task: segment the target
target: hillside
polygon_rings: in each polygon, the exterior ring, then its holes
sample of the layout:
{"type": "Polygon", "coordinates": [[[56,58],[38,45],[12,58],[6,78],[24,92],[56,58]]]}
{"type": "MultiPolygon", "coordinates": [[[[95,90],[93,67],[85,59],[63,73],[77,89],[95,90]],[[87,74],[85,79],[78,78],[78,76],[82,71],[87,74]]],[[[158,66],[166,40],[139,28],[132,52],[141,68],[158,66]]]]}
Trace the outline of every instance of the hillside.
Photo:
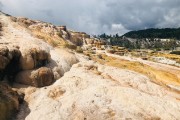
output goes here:
{"type": "Polygon", "coordinates": [[[179,38],[180,32],[179,34],[179,29],[176,29],[176,32],[175,29],[147,29],[149,30],[145,30],[135,31],[129,32],[123,35],[124,36],[119,36],[118,34],[114,35],[106,35],[105,33],[101,35],[95,36],[96,38],[106,40],[104,41],[108,41],[108,44],[115,46],[119,46],[128,48],[129,49],[144,49],[165,50],[176,50],[176,48],[180,47],[180,42],[178,38],[179,38]],[[175,37],[175,33],[176,35],[178,37],[175,37]]]}
{"type": "Polygon", "coordinates": [[[131,38],[139,39],[146,38],[158,38],[167,39],[165,38],[170,39],[176,39],[180,40],[180,28],[166,28],[160,29],[152,28],[150,29],[141,30],[135,31],[131,31],[127,33],[126,32],[123,36],[131,38]]]}
{"type": "MultiPolygon", "coordinates": [[[[105,41],[96,38],[92,38],[87,34],[83,32],[77,32],[70,30],[64,26],[56,26],[50,23],[19,17],[15,17],[0,13],[0,85],[0,120],[75,120],[118,120],[123,119],[146,120],[157,120],[161,119],[165,120],[180,119],[180,74],[180,68],[170,65],[159,63],[155,61],[145,60],[132,56],[121,56],[117,54],[116,55],[108,52],[109,49],[105,41]]],[[[128,52],[128,50],[116,47],[117,53],[128,52]]]]}

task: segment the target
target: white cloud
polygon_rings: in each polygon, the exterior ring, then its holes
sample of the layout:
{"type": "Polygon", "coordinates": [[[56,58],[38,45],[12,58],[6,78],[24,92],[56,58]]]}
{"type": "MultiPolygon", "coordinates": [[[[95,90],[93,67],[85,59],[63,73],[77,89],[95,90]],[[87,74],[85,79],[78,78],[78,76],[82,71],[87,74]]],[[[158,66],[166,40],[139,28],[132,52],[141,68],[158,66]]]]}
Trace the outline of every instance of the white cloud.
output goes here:
{"type": "Polygon", "coordinates": [[[111,33],[115,34],[118,33],[119,35],[123,35],[125,33],[129,31],[130,30],[128,30],[121,24],[112,24],[111,27],[111,33]]]}
{"type": "Polygon", "coordinates": [[[110,33],[116,33],[122,34],[130,30],[135,30],[147,28],[158,27],[180,27],[180,16],[179,12],[180,0],[0,0],[3,5],[2,9],[5,12],[17,16],[23,16],[28,17],[34,19],[39,19],[45,21],[55,23],[53,24],[67,25],[68,27],[77,31],[83,31],[87,32],[91,34],[110,33]]]}

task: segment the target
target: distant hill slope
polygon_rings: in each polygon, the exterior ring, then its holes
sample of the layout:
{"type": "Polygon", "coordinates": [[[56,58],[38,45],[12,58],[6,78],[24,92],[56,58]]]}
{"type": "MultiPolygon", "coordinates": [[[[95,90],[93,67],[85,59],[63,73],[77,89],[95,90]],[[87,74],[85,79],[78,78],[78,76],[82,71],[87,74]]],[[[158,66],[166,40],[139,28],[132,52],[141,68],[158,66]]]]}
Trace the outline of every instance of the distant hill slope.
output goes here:
{"type": "Polygon", "coordinates": [[[123,35],[124,36],[132,38],[140,38],[138,39],[145,38],[171,38],[180,39],[180,28],[165,28],[161,29],[155,28],[150,28],[152,29],[141,30],[135,31],[131,31],[123,35]]]}

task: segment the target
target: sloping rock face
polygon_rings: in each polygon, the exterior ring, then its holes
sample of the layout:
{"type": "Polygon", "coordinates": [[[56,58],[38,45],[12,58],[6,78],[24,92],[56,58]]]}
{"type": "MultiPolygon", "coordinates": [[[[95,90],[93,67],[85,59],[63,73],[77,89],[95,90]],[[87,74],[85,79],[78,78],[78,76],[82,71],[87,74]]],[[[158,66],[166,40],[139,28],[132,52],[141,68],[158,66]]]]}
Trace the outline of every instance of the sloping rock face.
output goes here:
{"type": "Polygon", "coordinates": [[[60,78],[67,72],[71,69],[72,65],[78,63],[79,61],[74,53],[66,51],[67,50],[59,49],[55,49],[54,51],[50,51],[52,52],[50,53],[52,58],[50,62],[46,65],[46,67],[51,68],[54,74],[54,76],[56,80],[60,78]]]}
{"type": "Polygon", "coordinates": [[[25,18],[17,18],[0,13],[0,23],[2,23],[1,27],[3,31],[1,31],[3,35],[0,39],[1,39],[0,44],[0,80],[5,80],[9,79],[10,83],[17,82],[22,84],[31,85],[37,87],[41,87],[46,86],[52,84],[56,80],[63,76],[65,72],[69,71],[72,65],[78,62],[77,58],[72,53],[63,51],[58,51],[48,44],[40,39],[31,34],[36,30],[45,34],[41,34],[44,36],[48,35],[52,40],[56,37],[62,38],[59,35],[57,36],[56,32],[66,32],[69,34],[65,26],[57,27],[51,24],[39,21],[35,21],[25,18]]]}
{"type": "MultiPolygon", "coordinates": [[[[92,61],[87,60],[83,60],[77,64],[72,67],[70,71],[66,72],[66,74],[51,86],[44,88],[33,90],[33,88],[26,90],[26,94],[25,99],[29,104],[29,108],[31,112],[26,116],[26,120],[45,120],[49,119],[54,120],[117,120],[123,119],[144,120],[164,120],[179,119],[180,115],[179,113],[180,109],[179,94],[175,93],[172,93],[163,87],[154,83],[147,77],[141,74],[131,71],[103,65],[98,64],[92,61]]],[[[22,114],[18,115],[18,120],[23,120],[20,119],[22,114]]],[[[24,109],[20,110],[24,112],[24,109]]]]}
{"type": "MultiPolygon", "coordinates": [[[[16,88],[11,89],[17,82],[23,84],[27,85],[29,89],[29,87],[34,86],[33,88],[40,87],[49,86],[65,74],[65,72],[69,71],[72,65],[78,62],[77,58],[73,53],[66,51],[67,52],[61,51],[56,51],[53,47],[32,35],[30,31],[25,27],[38,23],[27,19],[21,19],[20,22],[24,24],[20,26],[17,22],[17,18],[6,15],[0,12],[0,35],[2,35],[0,38],[0,120],[8,120],[12,118],[14,119],[14,114],[19,110],[20,104],[23,100],[23,95],[19,96],[16,91],[12,91],[16,88]],[[10,87],[4,83],[9,83],[16,83],[10,87]],[[51,57],[50,52],[52,55],[51,57]]],[[[22,89],[27,89],[22,87],[23,88],[15,89],[19,92],[22,89]]],[[[57,28],[62,31],[66,31],[66,29],[62,28],[57,28]]],[[[49,29],[46,34],[50,32],[53,29],[49,29]]],[[[49,27],[46,29],[42,29],[46,31],[49,27]]],[[[23,105],[28,103],[24,102],[23,105]]]]}
{"type": "Polygon", "coordinates": [[[13,116],[19,109],[19,105],[20,97],[17,92],[13,91],[9,86],[5,84],[0,82],[0,120],[8,120],[12,118],[12,114],[13,116]]]}
{"type": "MultiPolygon", "coordinates": [[[[84,42],[84,39],[89,38],[91,36],[83,32],[76,32],[68,30],[67,30],[66,26],[56,26],[49,23],[47,23],[40,21],[35,21],[25,18],[15,18],[13,17],[12,19],[17,22],[25,26],[29,29],[32,30],[35,35],[40,38],[45,39],[46,39],[47,42],[50,42],[50,41],[51,38],[60,40],[58,41],[51,40],[52,41],[57,43],[56,44],[61,44],[70,42],[78,46],[82,46],[84,42]]],[[[55,44],[55,43],[53,43],[51,44],[55,44]]]]}

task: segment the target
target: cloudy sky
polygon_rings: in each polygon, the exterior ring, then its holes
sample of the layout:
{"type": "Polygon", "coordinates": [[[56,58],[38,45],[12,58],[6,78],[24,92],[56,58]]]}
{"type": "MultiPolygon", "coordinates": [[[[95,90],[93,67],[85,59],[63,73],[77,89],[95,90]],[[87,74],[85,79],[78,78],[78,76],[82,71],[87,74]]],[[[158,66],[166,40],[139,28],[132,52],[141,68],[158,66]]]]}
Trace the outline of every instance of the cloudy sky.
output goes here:
{"type": "Polygon", "coordinates": [[[69,28],[78,31],[82,31],[86,32],[90,34],[97,34],[104,33],[113,34],[117,33],[122,34],[128,31],[132,30],[136,30],[148,28],[157,28],[176,27],[180,27],[180,0],[0,0],[0,9],[5,12],[14,16],[23,16],[48,22],[58,25],[65,25],[69,28]]]}

